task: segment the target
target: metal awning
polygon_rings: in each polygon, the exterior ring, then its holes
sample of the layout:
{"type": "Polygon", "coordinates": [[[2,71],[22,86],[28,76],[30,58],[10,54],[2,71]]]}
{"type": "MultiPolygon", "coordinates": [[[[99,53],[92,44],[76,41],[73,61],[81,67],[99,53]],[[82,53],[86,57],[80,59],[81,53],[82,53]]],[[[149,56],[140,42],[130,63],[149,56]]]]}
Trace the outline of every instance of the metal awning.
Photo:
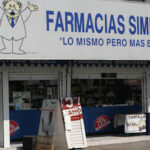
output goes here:
{"type": "Polygon", "coordinates": [[[44,65],[49,66],[53,66],[51,65],[56,66],[60,65],[58,66],[63,66],[68,65],[68,61],[62,60],[1,60],[0,62],[0,66],[6,65],[7,66],[18,66],[18,65],[23,67],[23,66],[27,65],[25,66],[30,66],[32,65],[36,67],[40,65],[41,66],[46,66],[44,65]]]}
{"type": "Polygon", "coordinates": [[[70,66],[75,67],[73,66],[81,67],[79,66],[88,67],[93,67],[91,66],[99,67],[97,66],[106,67],[149,67],[150,65],[150,61],[146,61],[136,60],[138,61],[132,60],[129,61],[125,60],[0,60],[0,66],[6,65],[7,66],[30,66],[32,65],[36,67],[40,65],[41,66],[49,66],[49,67],[53,65],[53,66],[57,67],[58,66],[70,66]]]}
{"type": "Polygon", "coordinates": [[[133,60],[129,61],[125,60],[92,60],[94,61],[90,60],[89,61],[87,60],[88,61],[82,60],[81,61],[79,60],[75,61],[72,61],[72,66],[76,66],[80,67],[81,65],[85,67],[89,66],[93,67],[92,66],[110,67],[149,67],[150,65],[150,61],[144,61],[136,60],[138,61],[133,60]]]}

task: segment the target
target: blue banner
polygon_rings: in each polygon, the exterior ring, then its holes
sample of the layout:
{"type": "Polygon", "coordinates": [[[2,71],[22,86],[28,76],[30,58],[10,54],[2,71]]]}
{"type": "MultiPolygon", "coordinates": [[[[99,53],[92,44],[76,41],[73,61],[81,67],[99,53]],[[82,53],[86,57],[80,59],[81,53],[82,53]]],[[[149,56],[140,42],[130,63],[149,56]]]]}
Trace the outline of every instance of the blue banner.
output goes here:
{"type": "Polygon", "coordinates": [[[18,111],[10,111],[10,121],[13,121],[11,125],[11,122],[10,125],[12,128],[12,133],[10,129],[10,131],[12,135],[11,136],[11,140],[16,139],[20,139],[24,137],[22,136],[29,135],[36,135],[38,134],[39,126],[41,111],[39,110],[22,110],[18,111]],[[14,122],[16,123],[14,126],[14,122]]]}
{"type": "Polygon", "coordinates": [[[135,106],[122,106],[102,107],[82,107],[84,122],[85,126],[86,134],[105,133],[114,132],[124,132],[124,126],[116,126],[118,127],[114,128],[114,119],[115,115],[127,114],[131,114],[140,113],[142,109],[143,108],[139,105],[135,106]]]}
{"type": "MultiPolygon", "coordinates": [[[[123,126],[119,126],[115,128],[114,127],[114,119],[115,115],[122,114],[131,114],[140,113],[142,109],[143,108],[139,105],[135,106],[124,106],[100,107],[82,107],[84,123],[86,132],[86,134],[106,133],[113,132],[123,132],[124,127],[123,126]]],[[[18,111],[10,111],[10,125],[11,131],[10,129],[11,135],[11,140],[18,139],[20,139],[27,135],[34,136],[38,135],[39,125],[40,121],[41,111],[39,110],[22,110],[18,111]]]]}

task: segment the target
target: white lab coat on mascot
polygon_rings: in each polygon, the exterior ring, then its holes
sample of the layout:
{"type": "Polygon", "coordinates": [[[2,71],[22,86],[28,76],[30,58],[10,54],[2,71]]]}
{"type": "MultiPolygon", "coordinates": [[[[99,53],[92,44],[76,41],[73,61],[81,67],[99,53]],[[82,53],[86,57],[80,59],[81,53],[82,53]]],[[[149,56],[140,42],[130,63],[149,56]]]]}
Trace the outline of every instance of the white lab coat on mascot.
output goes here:
{"type": "MultiPolygon", "coordinates": [[[[4,12],[4,11],[1,7],[0,9],[0,37],[8,40],[13,40],[11,39],[17,40],[24,39],[26,36],[26,32],[25,23],[29,17],[31,13],[29,9],[27,8],[23,11],[22,12],[18,18],[18,19],[14,27],[12,28],[5,13],[4,12]]],[[[2,39],[0,39],[0,44],[3,44],[2,39]]],[[[0,46],[0,50],[1,48],[3,46],[0,46]]]]}

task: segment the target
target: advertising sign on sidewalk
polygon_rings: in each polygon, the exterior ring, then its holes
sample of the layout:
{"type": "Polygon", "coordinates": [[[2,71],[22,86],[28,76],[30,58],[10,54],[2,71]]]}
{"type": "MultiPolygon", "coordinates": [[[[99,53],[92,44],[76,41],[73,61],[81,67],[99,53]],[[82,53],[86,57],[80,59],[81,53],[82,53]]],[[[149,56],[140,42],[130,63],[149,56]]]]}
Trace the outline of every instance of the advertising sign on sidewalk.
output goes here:
{"type": "Polygon", "coordinates": [[[77,98],[73,98],[69,97],[70,98],[62,98],[61,101],[64,120],[65,124],[65,128],[67,141],[68,147],[69,149],[76,148],[82,148],[87,147],[87,143],[86,138],[84,125],[83,121],[82,108],[81,110],[80,98],[76,97],[77,98]]]}
{"type": "Polygon", "coordinates": [[[144,114],[134,114],[130,115],[126,115],[125,122],[125,133],[142,133],[146,132],[146,115],[144,114]]]}
{"type": "Polygon", "coordinates": [[[52,143],[53,140],[54,126],[57,104],[57,100],[50,100],[48,99],[43,101],[42,110],[40,121],[39,131],[38,135],[37,144],[36,150],[54,150],[54,147],[52,143]]]}

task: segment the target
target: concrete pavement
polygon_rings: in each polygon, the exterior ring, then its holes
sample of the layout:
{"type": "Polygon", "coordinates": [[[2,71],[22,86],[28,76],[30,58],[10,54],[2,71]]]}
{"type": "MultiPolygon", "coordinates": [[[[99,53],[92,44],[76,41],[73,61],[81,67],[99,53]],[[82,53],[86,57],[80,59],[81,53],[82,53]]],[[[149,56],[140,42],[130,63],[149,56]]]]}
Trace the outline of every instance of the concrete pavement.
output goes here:
{"type": "MultiPolygon", "coordinates": [[[[118,135],[103,135],[89,136],[87,137],[87,141],[88,147],[84,149],[79,149],[82,150],[150,150],[150,137],[149,135],[127,136],[120,134],[118,135]]],[[[12,143],[10,148],[0,148],[0,150],[22,150],[22,142],[14,142],[12,143]]]]}
{"type": "Polygon", "coordinates": [[[150,150],[150,141],[143,141],[145,142],[140,142],[130,143],[120,144],[106,145],[95,146],[89,147],[83,150],[150,150]]]}
{"type": "Polygon", "coordinates": [[[148,135],[133,135],[127,136],[124,134],[120,134],[116,135],[105,135],[93,136],[87,137],[87,142],[88,146],[98,146],[102,145],[117,144],[129,143],[134,142],[132,143],[146,141],[150,141],[150,136],[148,135]]]}

